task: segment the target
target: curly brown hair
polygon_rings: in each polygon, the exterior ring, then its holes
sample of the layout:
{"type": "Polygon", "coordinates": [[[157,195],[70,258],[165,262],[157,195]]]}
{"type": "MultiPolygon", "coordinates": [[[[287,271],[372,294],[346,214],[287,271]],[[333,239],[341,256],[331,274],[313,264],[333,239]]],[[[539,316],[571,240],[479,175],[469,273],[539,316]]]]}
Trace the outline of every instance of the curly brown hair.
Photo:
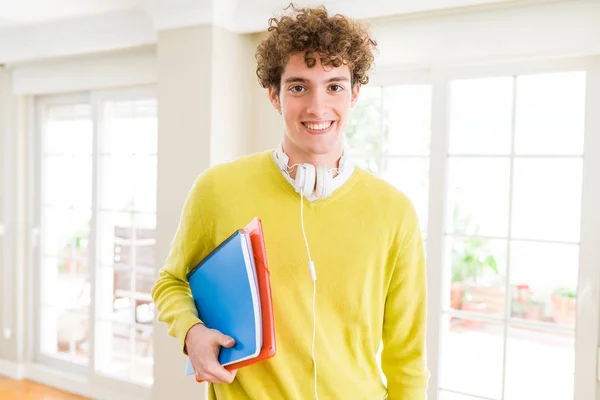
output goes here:
{"type": "Polygon", "coordinates": [[[279,19],[273,18],[269,19],[268,37],[259,44],[255,55],[257,63],[257,74],[259,82],[263,88],[274,86],[279,94],[281,76],[290,56],[303,52],[306,64],[310,69],[317,63],[314,54],[319,55],[322,66],[338,67],[346,63],[350,70],[353,84],[366,85],[369,81],[369,73],[374,62],[374,57],[373,53],[377,45],[376,41],[371,38],[367,28],[357,21],[338,14],[331,16],[324,6],[316,8],[296,8],[292,2],[286,9],[292,8],[296,15],[284,15],[279,19]]]}

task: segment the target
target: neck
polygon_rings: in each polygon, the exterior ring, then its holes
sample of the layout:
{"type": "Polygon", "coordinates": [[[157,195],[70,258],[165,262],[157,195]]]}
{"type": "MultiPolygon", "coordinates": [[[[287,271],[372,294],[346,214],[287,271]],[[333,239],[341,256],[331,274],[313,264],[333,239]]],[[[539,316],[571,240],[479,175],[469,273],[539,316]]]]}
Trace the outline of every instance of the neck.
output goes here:
{"type": "MultiPolygon", "coordinates": [[[[308,163],[313,165],[316,167],[321,166],[325,166],[328,168],[336,168],[339,166],[339,162],[343,154],[343,146],[337,146],[328,153],[320,154],[315,154],[306,152],[296,146],[285,136],[282,144],[283,150],[289,159],[288,164],[290,166],[297,164],[301,164],[308,163]]],[[[296,172],[296,168],[293,168],[289,173],[292,179],[295,179],[296,172]]],[[[338,174],[335,172],[334,176],[338,174]]]]}

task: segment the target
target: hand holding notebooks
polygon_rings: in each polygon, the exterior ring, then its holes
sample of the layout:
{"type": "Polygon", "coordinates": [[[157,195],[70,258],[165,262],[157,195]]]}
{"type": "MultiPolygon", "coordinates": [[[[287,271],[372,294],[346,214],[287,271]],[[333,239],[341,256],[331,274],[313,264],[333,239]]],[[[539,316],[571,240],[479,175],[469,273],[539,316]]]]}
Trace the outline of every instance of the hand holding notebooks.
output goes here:
{"type": "MultiPolygon", "coordinates": [[[[269,274],[261,220],[255,217],[246,227],[235,232],[214,250],[188,274],[188,280],[200,318],[206,326],[232,337],[236,342],[232,348],[221,348],[218,361],[229,370],[236,369],[273,357],[276,352],[275,335],[269,274]]],[[[188,359],[186,374],[194,373],[191,363],[188,359]]]]}

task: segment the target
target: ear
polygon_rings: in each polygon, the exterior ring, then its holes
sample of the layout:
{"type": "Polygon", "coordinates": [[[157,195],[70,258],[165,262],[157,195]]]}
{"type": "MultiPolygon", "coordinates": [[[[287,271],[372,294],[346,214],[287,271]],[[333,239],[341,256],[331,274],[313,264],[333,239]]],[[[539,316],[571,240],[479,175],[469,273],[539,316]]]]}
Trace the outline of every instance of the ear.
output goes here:
{"type": "Polygon", "coordinates": [[[354,108],[358,100],[360,90],[361,86],[358,82],[357,84],[355,84],[352,90],[351,101],[351,108],[354,108]]]}
{"type": "Polygon", "coordinates": [[[274,85],[270,85],[268,89],[268,96],[271,103],[276,110],[281,110],[281,104],[278,91],[276,87],[274,85]]]}

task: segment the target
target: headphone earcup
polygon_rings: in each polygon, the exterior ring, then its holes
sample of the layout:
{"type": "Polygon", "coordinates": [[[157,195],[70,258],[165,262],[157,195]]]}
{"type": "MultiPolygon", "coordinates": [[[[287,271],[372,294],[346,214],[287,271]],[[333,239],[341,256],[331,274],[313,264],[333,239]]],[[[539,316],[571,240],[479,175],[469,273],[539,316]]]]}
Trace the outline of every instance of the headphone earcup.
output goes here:
{"type": "Polygon", "coordinates": [[[333,185],[331,181],[332,177],[331,171],[325,167],[318,167],[317,172],[317,180],[316,185],[315,196],[319,199],[323,199],[331,195],[331,192],[333,185]]]}
{"type": "Polygon", "coordinates": [[[294,181],[294,185],[296,192],[300,193],[304,196],[308,196],[312,194],[315,186],[316,174],[315,167],[310,164],[303,164],[297,167],[296,176],[294,181]]]}

